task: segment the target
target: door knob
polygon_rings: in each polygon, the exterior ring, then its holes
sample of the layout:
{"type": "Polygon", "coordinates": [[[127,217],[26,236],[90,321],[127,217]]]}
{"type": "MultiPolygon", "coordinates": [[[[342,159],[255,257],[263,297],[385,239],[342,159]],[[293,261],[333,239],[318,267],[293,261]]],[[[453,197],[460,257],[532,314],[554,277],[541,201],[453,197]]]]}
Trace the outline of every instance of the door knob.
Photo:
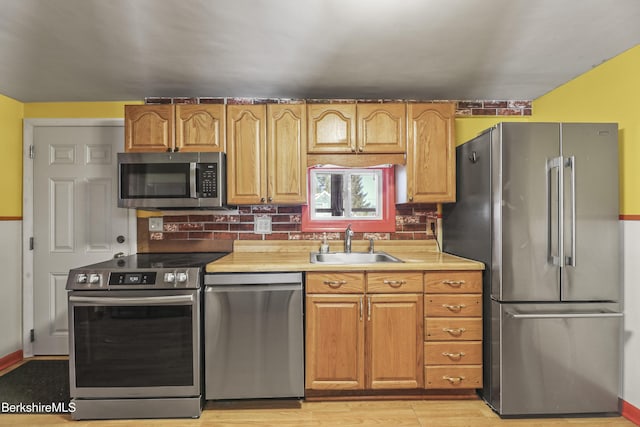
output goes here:
{"type": "Polygon", "coordinates": [[[123,235],[119,235],[118,237],[117,235],[116,241],[119,243],[124,243],[126,239],[125,238],[123,235]]]}

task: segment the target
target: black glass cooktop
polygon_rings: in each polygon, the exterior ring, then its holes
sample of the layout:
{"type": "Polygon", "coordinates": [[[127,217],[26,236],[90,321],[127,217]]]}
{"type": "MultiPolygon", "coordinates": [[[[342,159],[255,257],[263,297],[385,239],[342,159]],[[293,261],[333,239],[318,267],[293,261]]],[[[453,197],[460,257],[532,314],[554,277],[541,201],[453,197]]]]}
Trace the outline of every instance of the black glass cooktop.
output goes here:
{"type": "Polygon", "coordinates": [[[228,254],[225,252],[210,252],[206,253],[169,253],[137,254],[113,259],[99,263],[82,267],[88,269],[124,269],[133,270],[146,269],[177,268],[203,267],[207,264],[220,258],[228,254]]]}

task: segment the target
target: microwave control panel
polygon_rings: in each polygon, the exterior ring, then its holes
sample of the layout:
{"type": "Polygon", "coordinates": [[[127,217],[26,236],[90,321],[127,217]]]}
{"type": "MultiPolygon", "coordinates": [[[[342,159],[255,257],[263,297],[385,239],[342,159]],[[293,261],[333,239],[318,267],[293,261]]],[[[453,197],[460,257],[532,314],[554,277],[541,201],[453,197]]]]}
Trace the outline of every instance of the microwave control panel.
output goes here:
{"type": "Polygon", "coordinates": [[[199,197],[208,198],[218,198],[217,183],[217,163],[198,163],[198,179],[197,181],[199,185],[198,192],[199,197]]]}

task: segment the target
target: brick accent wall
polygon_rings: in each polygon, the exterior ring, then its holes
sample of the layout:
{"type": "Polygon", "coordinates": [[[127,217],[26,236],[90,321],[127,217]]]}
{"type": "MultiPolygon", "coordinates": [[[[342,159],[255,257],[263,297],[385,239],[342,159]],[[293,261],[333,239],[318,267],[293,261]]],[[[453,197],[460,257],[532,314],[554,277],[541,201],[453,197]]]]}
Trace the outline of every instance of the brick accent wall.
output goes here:
{"type": "MultiPolygon", "coordinates": [[[[168,244],[176,241],[215,240],[322,240],[323,232],[306,233],[301,230],[301,206],[254,205],[240,207],[237,211],[227,212],[211,212],[179,214],[174,215],[164,211],[162,232],[149,232],[149,239],[157,243],[162,240],[168,244]],[[272,234],[254,234],[254,220],[261,216],[270,216],[272,221],[272,234]]],[[[354,239],[397,240],[426,240],[435,238],[430,229],[430,223],[437,220],[437,206],[433,204],[414,204],[410,205],[396,205],[396,231],[391,233],[379,233],[373,232],[355,233],[354,239]]],[[[328,232],[327,236],[329,240],[340,240],[344,238],[344,232],[328,232]]]]}
{"type": "Polygon", "coordinates": [[[403,99],[299,99],[277,98],[246,98],[224,97],[148,97],[144,99],[146,104],[252,104],[283,103],[287,104],[296,103],[343,103],[356,101],[362,103],[407,102],[456,102],[456,117],[482,116],[532,116],[532,101],[528,100],[425,100],[403,99]]]}

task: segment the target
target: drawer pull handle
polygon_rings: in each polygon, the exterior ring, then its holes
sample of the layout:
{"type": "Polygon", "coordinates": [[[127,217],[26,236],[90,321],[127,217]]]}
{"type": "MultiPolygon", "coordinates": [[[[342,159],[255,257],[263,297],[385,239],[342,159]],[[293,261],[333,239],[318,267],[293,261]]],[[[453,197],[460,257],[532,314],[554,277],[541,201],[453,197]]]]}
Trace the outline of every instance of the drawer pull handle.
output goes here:
{"type": "Polygon", "coordinates": [[[465,284],[465,281],[463,280],[443,280],[442,283],[451,287],[459,288],[461,285],[465,284]]]}
{"type": "Polygon", "coordinates": [[[450,335],[458,337],[462,335],[463,332],[465,332],[465,328],[443,328],[442,330],[445,332],[449,333],[450,335]]]}
{"type": "Polygon", "coordinates": [[[459,312],[464,308],[467,306],[463,304],[453,305],[448,304],[444,304],[441,306],[451,311],[452,312],[459,312]]]}
{"type": "Polygon", "coordinates": [[[450,360],[457,361],[461,360],[462,357],[466,355],[465,354],[464,352],[453,353],[443,352],[442,355],[449,358],[450,360]]]}
{"type": "Polygon", "coordinates": [[[395,288],[401,287],[402,285],[406,284],[406,281],[404,280],[388,280],[386,279],[382,282],[385,284],[395,288]]]}
{"type": "Polygon", "coordinates": [[[338,288],[341,286],[346,284],[348,282],[345,280],[325,280],[323,283],[328,286],[332,288],[338,288]]]}
{"type": "Polygon", "coordinates": [[[453,385],[457,385],[461,383],[465,378],[464,376],[455,377],[443,376],[442,379],[448,381],[453,385]]]}

